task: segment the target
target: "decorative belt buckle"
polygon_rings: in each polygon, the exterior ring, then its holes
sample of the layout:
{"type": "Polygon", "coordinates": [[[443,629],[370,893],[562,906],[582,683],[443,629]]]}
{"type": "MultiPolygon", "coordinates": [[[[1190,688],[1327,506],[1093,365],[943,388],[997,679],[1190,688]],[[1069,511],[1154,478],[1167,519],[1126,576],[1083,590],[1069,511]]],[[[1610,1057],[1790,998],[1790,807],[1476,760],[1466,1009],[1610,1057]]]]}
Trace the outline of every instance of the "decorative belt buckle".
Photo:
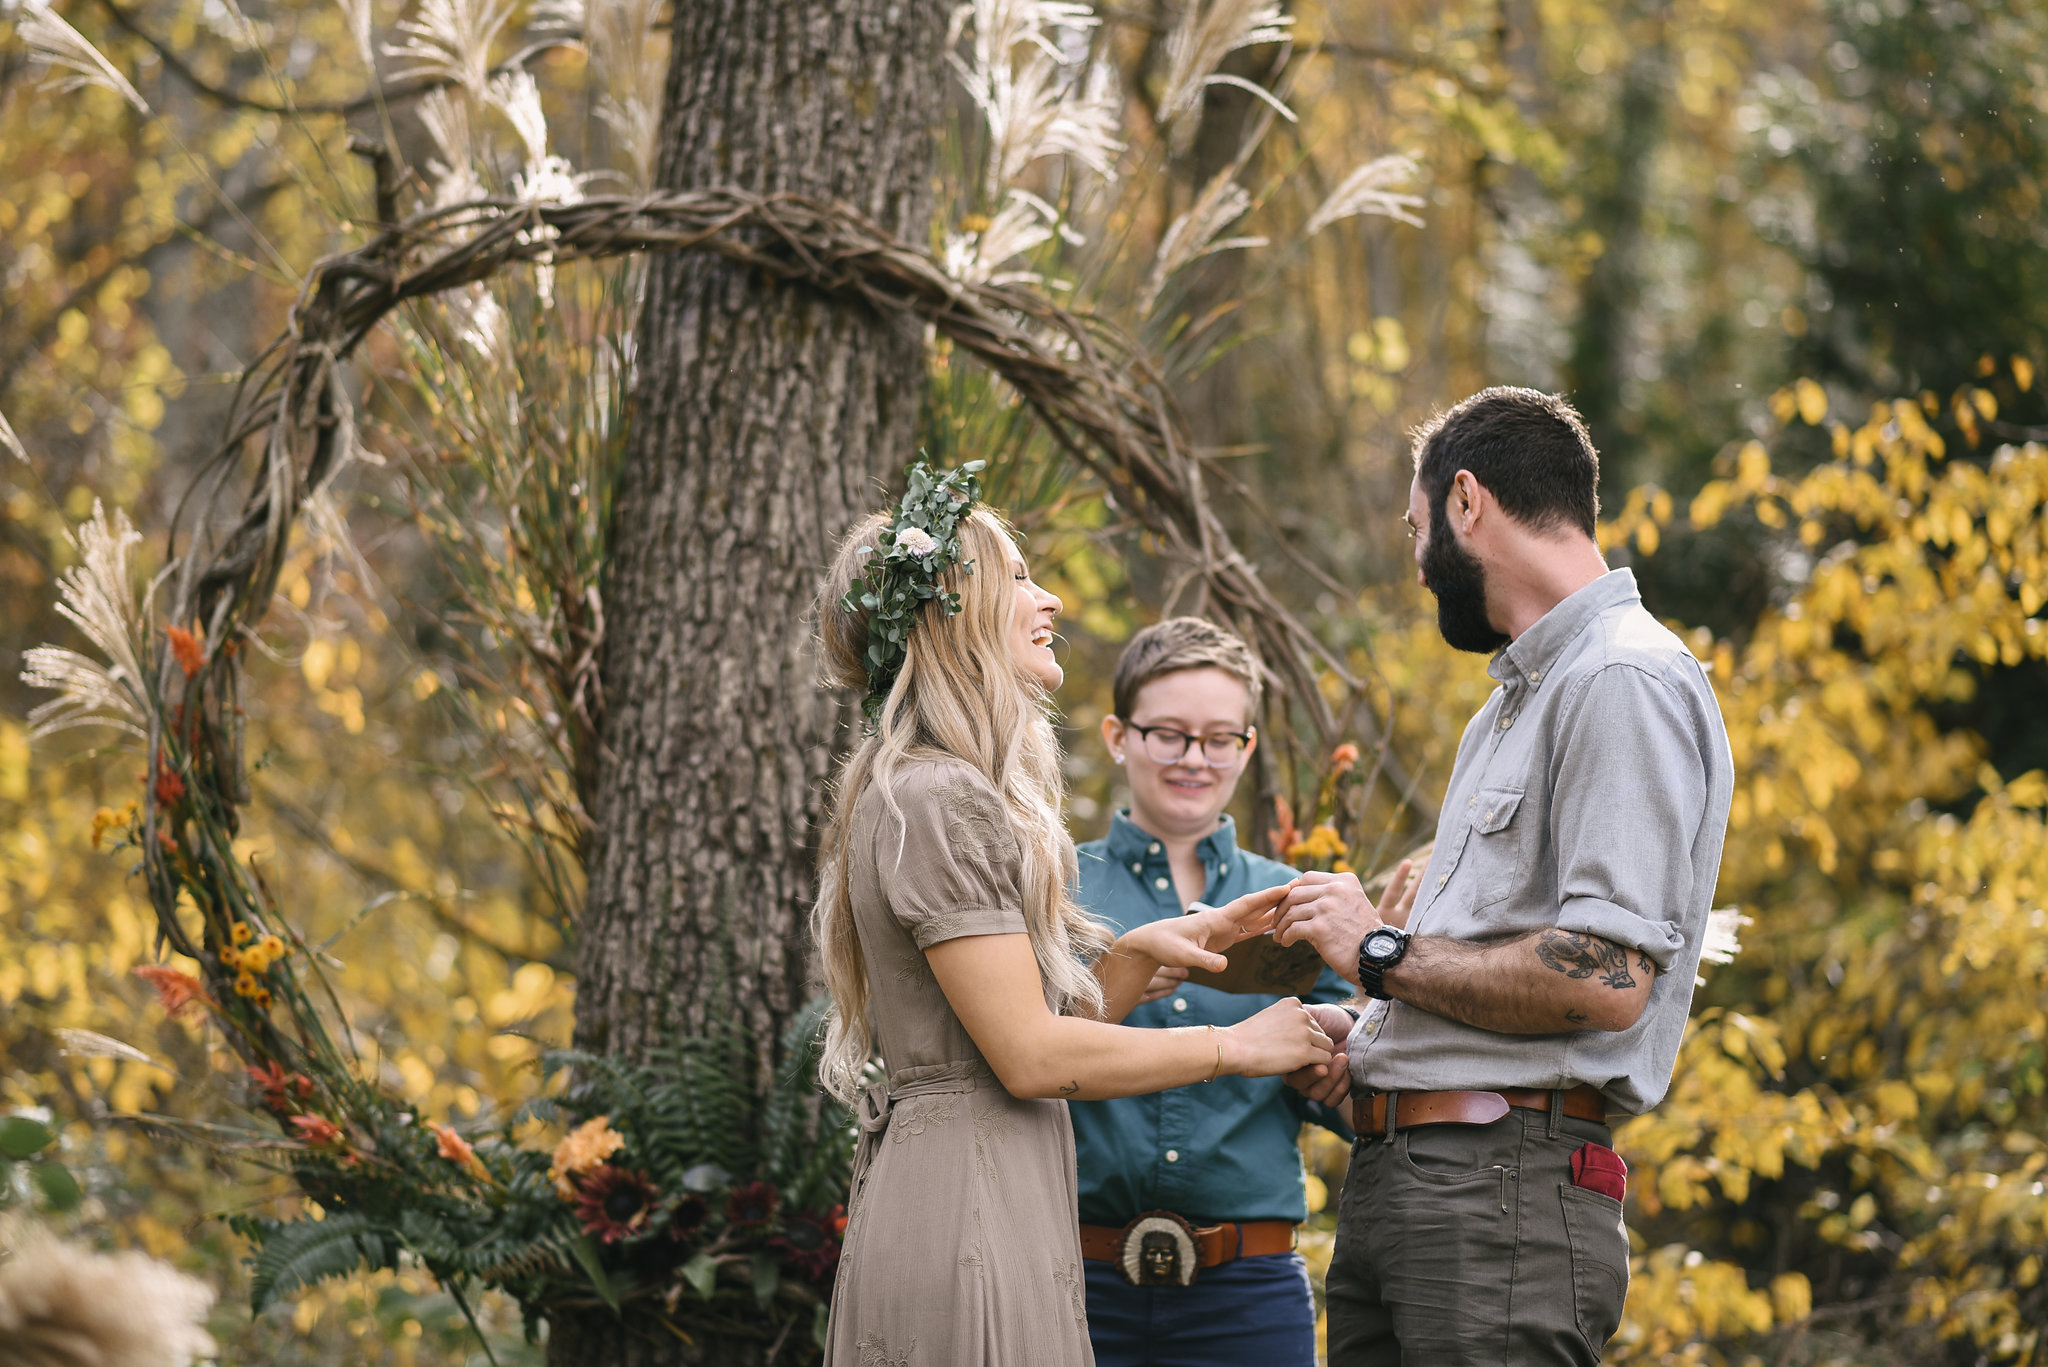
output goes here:
{"type": "Polygon", "coordinates": [[[1194,1228],[1187,1220],[1172,1212],[1156,1210],[1142,1214],[1123,1229],[1120,1236],[1118,1262],[1125,1277],[1134,1286],[1187,1286],[1192,1285],[1199,1263],[1194,1228]]]}

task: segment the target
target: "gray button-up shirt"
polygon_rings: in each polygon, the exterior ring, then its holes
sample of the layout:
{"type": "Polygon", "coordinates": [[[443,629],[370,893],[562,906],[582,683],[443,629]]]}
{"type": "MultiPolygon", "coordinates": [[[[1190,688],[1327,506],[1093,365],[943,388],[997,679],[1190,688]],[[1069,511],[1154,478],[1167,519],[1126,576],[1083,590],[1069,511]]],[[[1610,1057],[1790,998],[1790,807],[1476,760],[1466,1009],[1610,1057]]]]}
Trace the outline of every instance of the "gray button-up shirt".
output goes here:
{"type": "Polygon", "coordinates": [[[1458,1023],[1401,1002],[1373,1002],[1349,1040],[1354,1085],[1376,1091],[1568,1087],[1586,1082],[1603,1090],[1610,1112],[1640,1114],[1664,1097],[1684,1028],[1722,854],[1734,771],[1723,721],[1703,668],[1683,643],[1644,609],[1631,571],[1610,571],[1563,601],[1494,657],[1488,671],[1501,685],[1467,727],[1459,748],[1430,859],[1408,927],[1413,933],[1483,941],[1554,927],[1601,937],[1647,957],[1657,969],[1647,1006],[1635,1026],[1622,1032],[1579,1031],[1537,1036],[1502,1034],[1458,1023]]]}

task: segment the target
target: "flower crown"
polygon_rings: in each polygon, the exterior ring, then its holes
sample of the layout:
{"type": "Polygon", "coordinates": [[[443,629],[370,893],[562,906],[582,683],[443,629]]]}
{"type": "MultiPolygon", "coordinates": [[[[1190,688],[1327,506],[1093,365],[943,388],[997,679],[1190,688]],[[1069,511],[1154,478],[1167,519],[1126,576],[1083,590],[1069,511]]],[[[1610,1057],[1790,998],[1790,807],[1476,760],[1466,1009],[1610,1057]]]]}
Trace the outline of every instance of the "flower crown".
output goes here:
{"type": "Polygon", "coordinates": [[[890,690],[906,659],[907,643],[922,604],[935,601],[947,617],[960,612],[960,597],[939,587],[940,576],[958,564],[972,574],[973,562],[961,560],[958,527],[981,496],[978,474],[987,462],[978,459],[942,473],[935,470],[923,454],[907,469],[907,488],[895,518],[876,538],[862,572],[839,603],[843,611],[868,613],[868,642],[864,663],[869,687],[861,705],[867,730],[872,734],[890,690]]]}

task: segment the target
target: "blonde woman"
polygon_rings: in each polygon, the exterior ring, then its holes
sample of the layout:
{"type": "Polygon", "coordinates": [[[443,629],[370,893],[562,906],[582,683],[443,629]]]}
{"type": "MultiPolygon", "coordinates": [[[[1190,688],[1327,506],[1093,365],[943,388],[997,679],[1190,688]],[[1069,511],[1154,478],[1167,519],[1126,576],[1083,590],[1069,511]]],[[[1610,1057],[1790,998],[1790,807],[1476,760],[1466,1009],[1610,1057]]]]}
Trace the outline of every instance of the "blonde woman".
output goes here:
{"type": "Polygon", "coordinates": [[[1061,820],[1062,768],[1046,702],[1062,675],[1049,647],[1059,600],[1036,586],[1002,521],[974,503],[978,462],[941,476],[916,466],[902,508],[866,519],[847,539],[835,565],[821,625],[831,678],[867,692],[868,733],[844,767],[830,819],[815,927],[834,1003],[820,1076],[831,1093],[861,1107],[861,1142],[826,1351],[827,1367],[1078,1367],[1091,1363],[1076,1216],[1075,1158],[1066,1099],[1125,1096],[1237,1074],[1264,1077],[1327,1064],[1332,1046],[1298,1001],[1285,1000],[1232,1027],[1141,1031],[1118,1026],[1160,967],[1222,966],[1217,950],[1268,927],[1283,886],[1202,914],[1148,924],[1117,940],[1070,899],[1076,860],[1061,820]],[[878,1054],[887,1080],[866,1086],[865,1069],[878,1054]]]}

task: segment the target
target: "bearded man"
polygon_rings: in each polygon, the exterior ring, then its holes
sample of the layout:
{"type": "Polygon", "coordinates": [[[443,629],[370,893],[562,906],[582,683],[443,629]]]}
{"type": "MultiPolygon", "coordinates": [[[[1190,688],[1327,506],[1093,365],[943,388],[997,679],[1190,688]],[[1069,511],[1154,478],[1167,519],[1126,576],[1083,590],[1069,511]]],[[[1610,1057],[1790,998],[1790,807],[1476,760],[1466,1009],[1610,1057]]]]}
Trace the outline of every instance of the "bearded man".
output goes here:
{"type": "MultiPolygon", "coordinates": [[[[1622,1217],[1626,1167],[1611,1148],[1611,1123],[1654,1107],[1666,1092],[1686,1020],[1725,835],[1734,772],[1723,722],[1701,664],[1643,608],[1631,571],[1608,569],[1595,539],[1598,458],[1579,415],[1561,397],[1496,387],[1470,397],[1418,430],[1407,519],[1422,583],[1437,597],[1441,634],[1456,649],[1493,653],[1489,673],[1499,684],[1462,737],[1430,857],[1405,927],[1387,924],[1353,875],[1305,874],[1291,886],[1276,933],[1282,944],[1310,940],[1333,970],[1361,987],[1365,1010],[1355,1027],[1341,1008],[1311,1007],[1348,1061],[1355,1141],[1326,1289],[1331,1366],[1596,1363],[1620,1320],[1629,1267],[1622,1217]]],[[[1304,1076],[1298,1084],[1315,1100],[1336,1094],[1339,1084],[1304,1076]]]]}

